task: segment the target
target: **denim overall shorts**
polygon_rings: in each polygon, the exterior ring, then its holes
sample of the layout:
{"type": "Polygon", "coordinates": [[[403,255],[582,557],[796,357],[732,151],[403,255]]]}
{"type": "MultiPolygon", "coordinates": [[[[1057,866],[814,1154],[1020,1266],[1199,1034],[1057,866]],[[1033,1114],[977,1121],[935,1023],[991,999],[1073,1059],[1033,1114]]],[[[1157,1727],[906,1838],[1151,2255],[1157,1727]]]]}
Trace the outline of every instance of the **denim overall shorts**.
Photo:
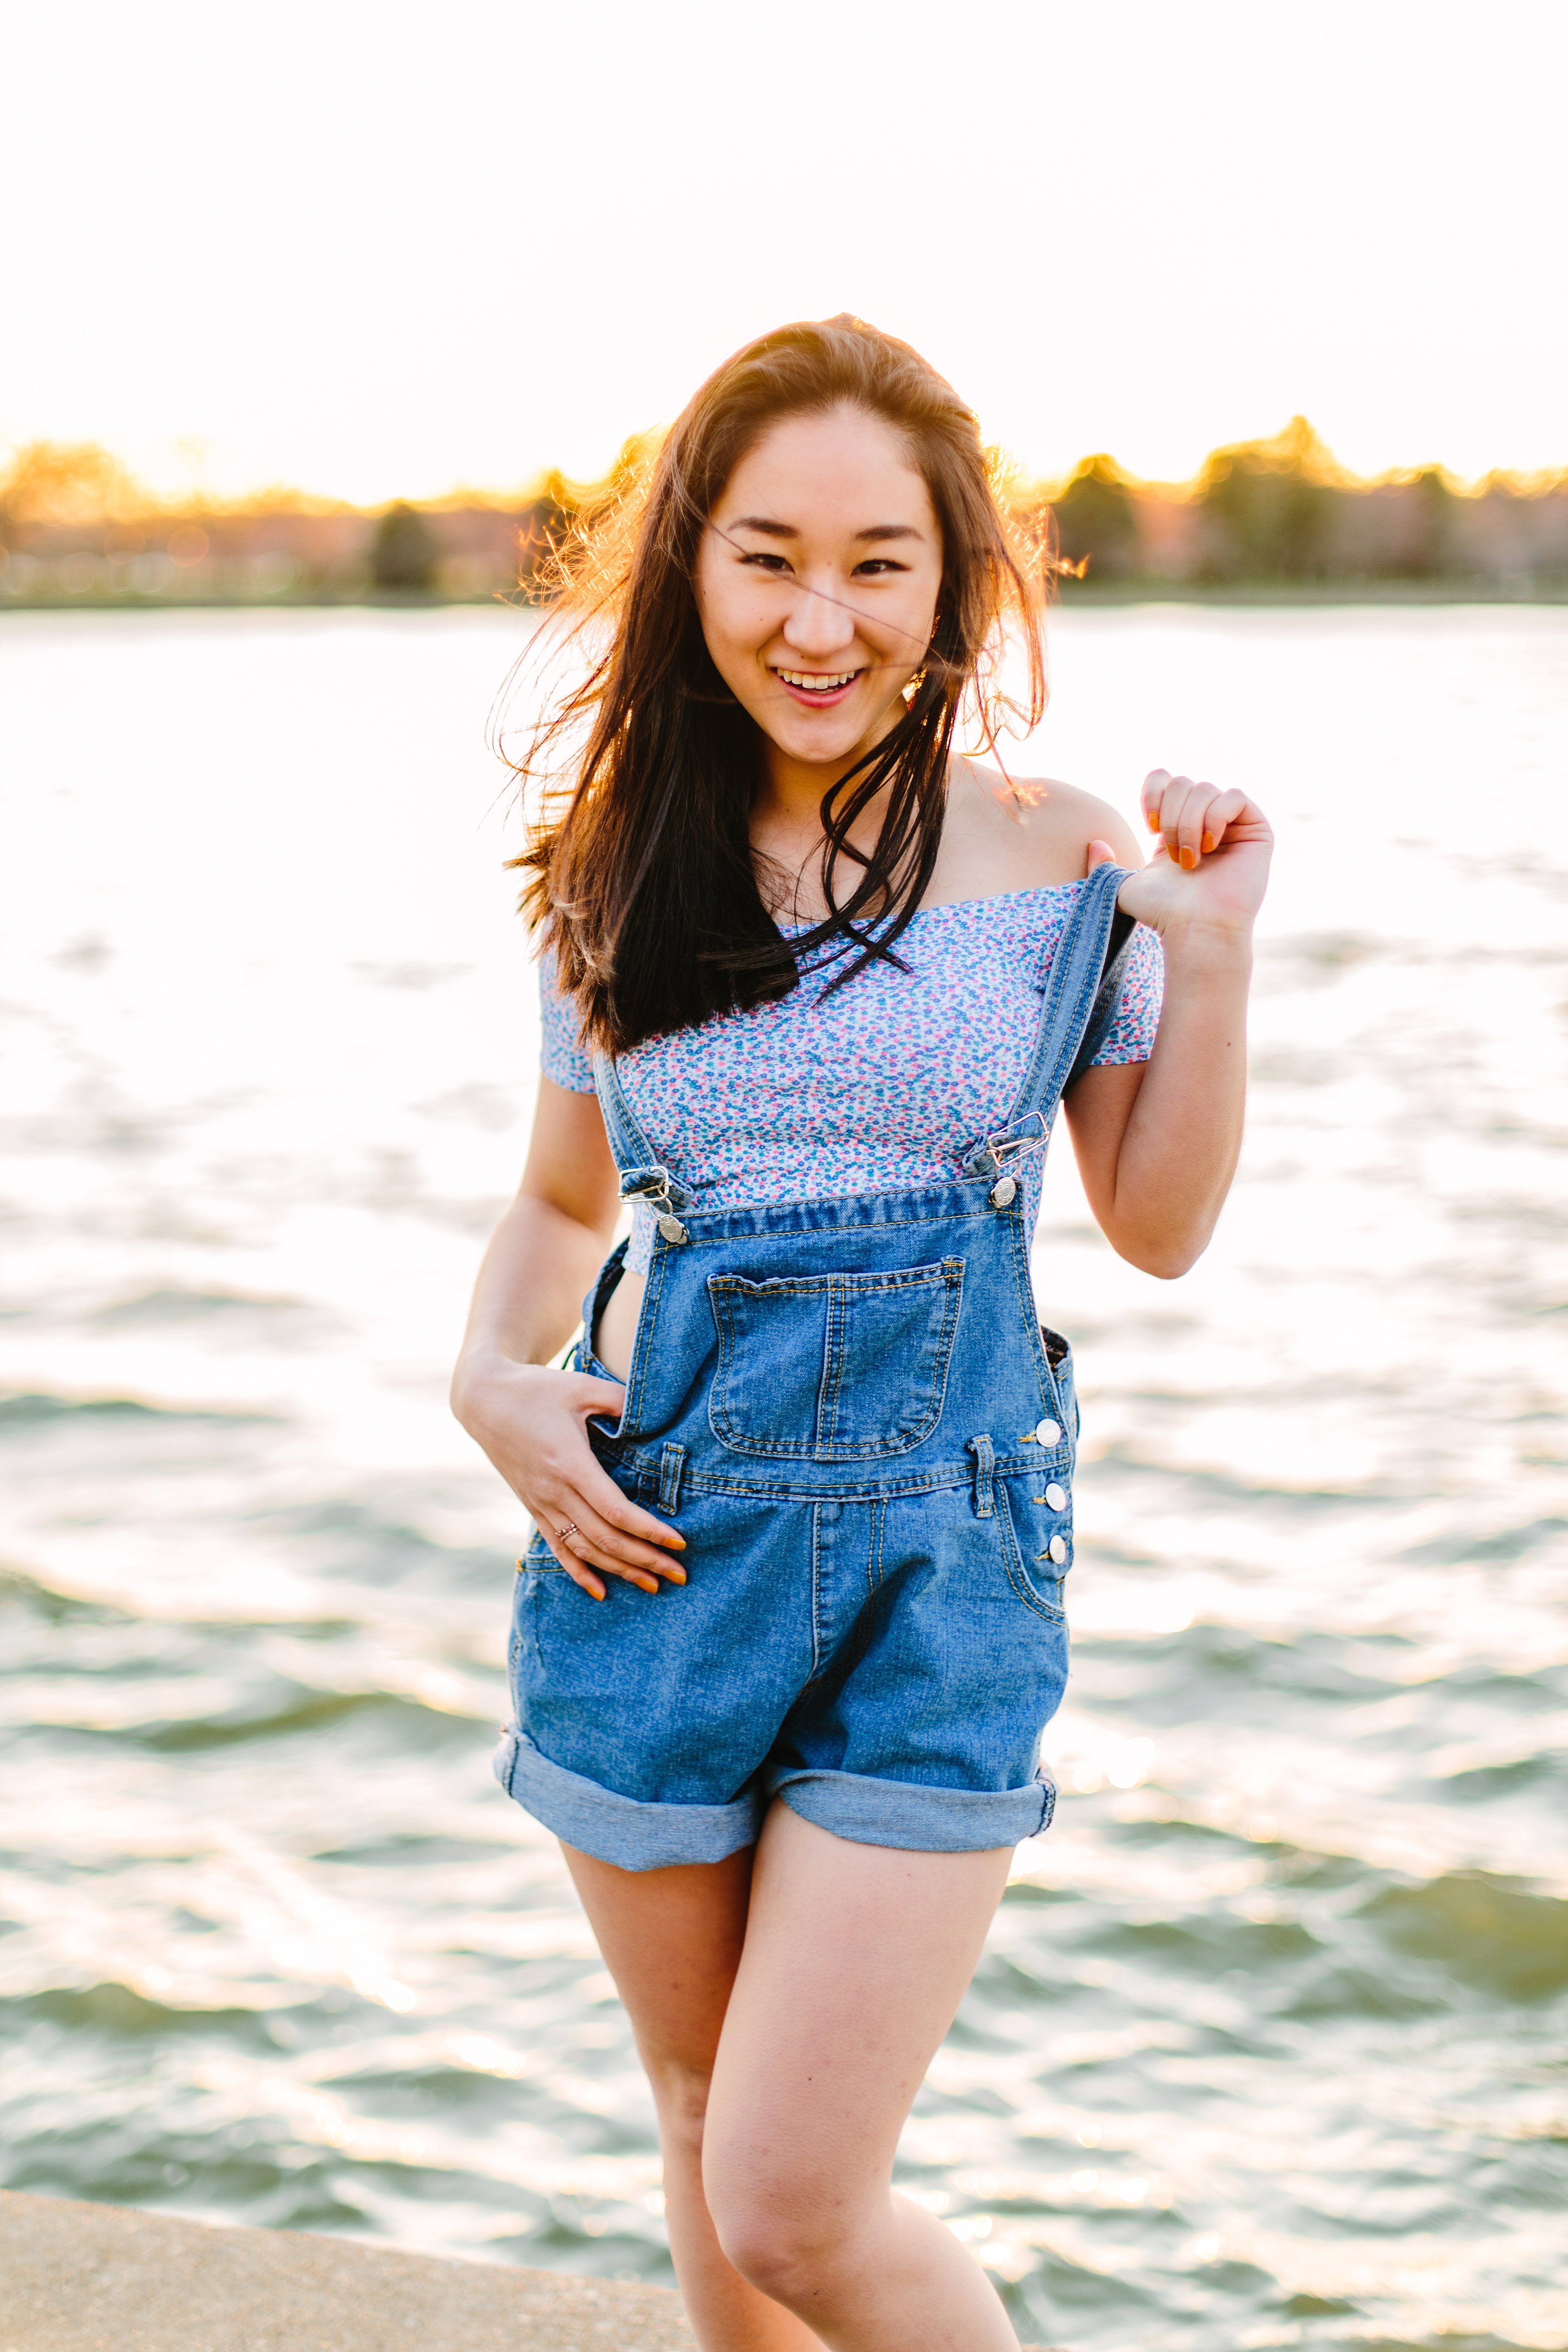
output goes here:
{"type": "MultiPolygon", "coordinates": [[[[753,1842],[773,1798],[841,1838],[925,1852],[1012,1846],[1049,1824],[1056,1789],[1038,1759],[1040,1733],[1061,1702],[1069,1660],[1062,1588],[1072,1560],[1071,1480],[1078,1424],[1070,1352],[1036,1319],[1021,1177],[1027,1155],[1043,1155],[1063,1088],[1093,1057],[1115,1013],[1131,921],[1115,908],[1125,870],[1102,866],[1088,879],[1056,950],[1026,1076],[1005,1126],[957,1155],[951,1181],[906,1190],[719,1210],[695,1210],[630,1113],[612,1063],[601,1057],[595,1078],[624,1194],[649,1202],[658,1223],[618,1425],[588,1424],[595,1454],[625,1496],[679,1520],[688,1584],[648,1594],[613,1577],[598,1603],[570,1580],[536,1533],[517,1575],[509,1662],[513,1709],[493,1766],[506,1790],[568,1844],[630,1870],[717,1861],[753,1842]]],[[[621,1242],[585,1301],[577,1369],[613,1380],[592,1349],[600,1313],[623,1270],[621,1242]]]]}

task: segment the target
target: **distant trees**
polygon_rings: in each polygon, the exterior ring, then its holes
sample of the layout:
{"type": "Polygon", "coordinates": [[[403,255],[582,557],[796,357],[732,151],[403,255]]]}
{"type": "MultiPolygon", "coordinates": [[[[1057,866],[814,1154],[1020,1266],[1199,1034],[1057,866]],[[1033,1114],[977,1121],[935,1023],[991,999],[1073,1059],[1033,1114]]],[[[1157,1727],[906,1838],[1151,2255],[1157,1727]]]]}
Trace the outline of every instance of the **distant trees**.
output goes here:
{"type": "MultiPolygon", "coordinates": [[[[658,436],[630,440],[603,480],[582,484],[552,470],[506,499],[473,495],[420,508],[402,499],[375,513],[279,488],[225,506],[205,498],[159,496],[97,444],[33,441],[0,459],[0,604],[297,599],[341,601],[366,593],[547,602],[570,579],[592,599],[624,571],[658,436]]],[[[1004,492],[1028,542],[1056,544],[1066,569],[1065,595],[1195,585],[1279,593],[1405,583],[1524,596],[1568,592],[1568,472],[1458,486],[1436,465],[1361,481],[1341,467],[1310,425],[1299,416],[1274,436],[1216,448],[1191,482],[1162,485],[1131,479],[1105,452],[1085,457],[1056,490],[1012,480],[1004,492]]]]}
{"type": "Polygon", "coordinates": [[[441,547],[426,517],[407,502],[395,500],[378,520],[371,540],[370,561],[373,583],[382,591],[428,593],[433,587],[441,547]]]}
{"type": "Polygon", "coordinates": [[[1142,569],[1140,532],[1129,482],[1110,457],[1100,453],[1082,460],[1061,493],[1051,502],[1057,527],[1058,558],[1094,580],[1121,580],[1136,576],[1142,569]]]}
{"type": "Polygon", "coordinates": [[[152,502],[148,494],[117,458],[96,443],[64,443],[37,439],[16,449],[0,478],[0,536],[9,541],[17,530],[30,525],[68,525],[114,520],[143,511],[152,502]]]}
{"type": "Polygon", "coordinates": [[[1456,544],[1456,509],[1459,503],[1439,467],[1430,466],[1420,470],[1407,487],[1412,525],[1401,568],[1403,575],[1422,580],[1444,577],[1453,566],[1458,551],[1456,544]]]}
{"type": "MultiPolygon", "coordinates": [[[[1079,576],[1088,586],[1164,583],[1274,589],[1385,583],[1490,583],[1511,595],[1568,586],[1568,473],[1521,481],[1499,476],[1463,491],[1436,465],[1363,481],[1342,468],[1308,421],[1298,415],[1275,436],[1216,448],[1190,484],[1148,484],[1131,479],[1103,452],[1084,459],[1048,502],[1069,597],[1079,576]]],[[[1018,500],[1019,519],[1037,532],[1047,510],[1038,490],[1018,500]]]]}
{"type": "Polygon", "coordinates": [[[1206,581],[1313,582],[1331,576],[1333,567],[1333,520],[1338,472],[1331,455],[1305,418],[1298,415],[1274,439],[1232,446],[1211,453],[1199,476],[1197,503],[1202,516],[1196,577],[1206,581]]]}

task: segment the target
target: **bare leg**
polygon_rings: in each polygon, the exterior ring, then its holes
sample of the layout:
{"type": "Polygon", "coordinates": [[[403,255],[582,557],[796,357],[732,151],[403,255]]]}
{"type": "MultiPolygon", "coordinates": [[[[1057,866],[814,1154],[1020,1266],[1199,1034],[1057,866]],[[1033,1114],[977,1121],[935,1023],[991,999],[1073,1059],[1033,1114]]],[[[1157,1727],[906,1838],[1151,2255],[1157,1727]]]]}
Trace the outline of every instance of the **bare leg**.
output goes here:
{"type": "Polygon", "coordinates": [[[702,2352],[1016,2352],[1016,2337],[990,2283],[942,2224],[889,2189],[899,2129],[967,1985],[1005,1880],[1011,1849],[966,1855],[911,1853],[841,1842],[775,1803],[757,1851],[721,1864],[633,1874],[565,1850],[585,1909],[629,2014],[659,2112],[670,2248],[702,2352]]]}
{"type": "Polygon", "coordinates": [[[774,1803],[758,1844],[745,1941],[715,2062],[703,2150],[703,2181],[720,2242],[739,2272],[806,2322],[834,2352],[1016,2352],[1016,2337],[991,2283],[942,2222],[890,2190],[899,2131],[972,1975],[1007,1875],[1011,1849],[965,1853],[913,1853],[843,1842],[774,1803]]]}
{"type": "Polygon", "coordinates": [[[663,2153],[666,2213],[670,2246],[689,2315],[702,2352],[821,2352],[820,2340],[808,2327],[742,2275],[721,2251],[704,2199],[701,2173],[704,2117],[714,2060],[745,1936],[752,1858],[750,1848],[718,1864],[679,1866],[632,1873],[564,1847],[565,1856],[602,1953],[621,1994],[655,2097],[663,2153]]]}

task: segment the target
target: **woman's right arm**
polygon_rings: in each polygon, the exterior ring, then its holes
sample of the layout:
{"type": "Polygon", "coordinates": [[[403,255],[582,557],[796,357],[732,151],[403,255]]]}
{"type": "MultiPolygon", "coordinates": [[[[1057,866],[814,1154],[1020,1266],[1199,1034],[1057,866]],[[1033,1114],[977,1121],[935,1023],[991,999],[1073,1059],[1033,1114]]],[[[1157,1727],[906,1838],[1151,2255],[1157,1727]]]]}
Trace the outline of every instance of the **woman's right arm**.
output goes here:
{"type": "Polygon", "coordinates": [[[660,1576],[683,1583],[684,1572],[670,1554],[685,1549],[677,1531],[627,1501],[594,1456],[586,1433],[588,1418],[618,1416],[625,1393],[618,1385],[551,1366],[579,1320],[580,1303],[605,1255],[619,1209],[616,1173],[595,1096],[577,1094],[542,1076],[535,1122],[521,1187],[486,1250],[451,1390],[451,1409],[528,1509],[556,1558],[583,1590],[603,1599],[603,1573],[616,1574],[651,1592],[660,1576]],[[577,1531],[569,1546],[560,1542],[560,1529],[574,1522],[577,1531]]]}

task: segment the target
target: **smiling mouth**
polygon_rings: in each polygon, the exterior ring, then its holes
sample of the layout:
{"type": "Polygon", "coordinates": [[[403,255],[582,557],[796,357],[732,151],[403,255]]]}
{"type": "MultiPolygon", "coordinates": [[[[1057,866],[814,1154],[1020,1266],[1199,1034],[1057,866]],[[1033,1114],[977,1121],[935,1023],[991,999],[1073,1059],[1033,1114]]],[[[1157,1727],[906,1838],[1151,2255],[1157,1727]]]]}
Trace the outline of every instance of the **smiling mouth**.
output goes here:
{"type": "Polygon", "coordinates": [[[798,694],[824,699],[837,696],[854,684],[861,673],[858,670],[836,674],[795,672],[777,667],[774,673],[783,683],[798,694]]]}

